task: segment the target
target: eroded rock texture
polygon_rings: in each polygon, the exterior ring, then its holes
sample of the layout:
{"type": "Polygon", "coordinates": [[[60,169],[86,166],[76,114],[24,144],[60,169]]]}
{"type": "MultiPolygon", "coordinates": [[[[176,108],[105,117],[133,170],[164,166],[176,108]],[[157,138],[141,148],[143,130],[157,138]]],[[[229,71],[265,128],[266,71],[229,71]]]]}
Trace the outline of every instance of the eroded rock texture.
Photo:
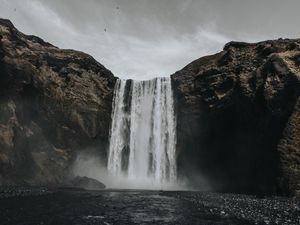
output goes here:
{"type": "Polygon", "coordinates": [[[232,191],[294,194],[300,190],[300,119],[299,115],[300,73],[300,40],[279,39],[275,41],[267,41],[254,44],[231,42],[226,45],[223,51],[215,55],[203,57],[193,62],[172,76],[175,91],[178,122],[177,130],[179,167],[182,173],[197,181],[200,186],[206,183],[217,190],[227,190],[232,191]],[[189,171],[196,171],[202,173],[201,177],[195,175],[189,171]]]}
{"type": "Polygon", "coordinates": [[[0,185],[10,185],[29,184],[33,185],[56,184],[62,181],[77,151],[94,148],[104,154],[108,140],[111,109],[114,85],[116,80],[110,71],[97,62],[90,56],[81,52],[70,50],[62,50],[34,36],[27,36],[16,30],[10,21],[1,19],[0,24],[0,185]]]}

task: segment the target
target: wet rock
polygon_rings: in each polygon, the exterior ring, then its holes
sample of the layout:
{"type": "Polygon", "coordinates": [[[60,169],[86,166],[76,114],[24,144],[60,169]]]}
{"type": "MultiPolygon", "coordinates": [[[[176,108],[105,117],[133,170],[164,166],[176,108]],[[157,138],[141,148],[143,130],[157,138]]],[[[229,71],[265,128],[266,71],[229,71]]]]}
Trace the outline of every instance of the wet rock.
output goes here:
{"type": "Polygon", "coordinates": [[[63,186],[65,187],[74,188],[83,188],[89,190],[94,190],[105,189],[105,185],[99,181],[95,179],[84,176],[83,177],[77,176],[66,182],[67,183],[63,186]]]}

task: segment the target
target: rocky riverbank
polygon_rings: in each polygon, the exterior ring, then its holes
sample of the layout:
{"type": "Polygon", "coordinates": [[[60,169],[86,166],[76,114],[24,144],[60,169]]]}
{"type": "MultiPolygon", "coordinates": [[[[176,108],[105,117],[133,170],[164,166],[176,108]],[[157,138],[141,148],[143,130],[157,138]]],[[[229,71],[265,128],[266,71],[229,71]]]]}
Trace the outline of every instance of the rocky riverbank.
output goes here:
{"type": "Polygon", "coordinates": [[[296,199],[280,198],[276,197],[260,198],[253,196],[230,194],[223,194],[208,192],[175,192],[153,191],[117,191],[111,190],[103,191],[67,190],[36,188],[31,190],[22,188],[20,191],[16,188],[12,190],[0,189],[0,217],[2,224],[116,224],[182,224],[213,225],[217,224],[224,225],[292,225],[299,224],[300,220],[300,202],[296,199]]]}

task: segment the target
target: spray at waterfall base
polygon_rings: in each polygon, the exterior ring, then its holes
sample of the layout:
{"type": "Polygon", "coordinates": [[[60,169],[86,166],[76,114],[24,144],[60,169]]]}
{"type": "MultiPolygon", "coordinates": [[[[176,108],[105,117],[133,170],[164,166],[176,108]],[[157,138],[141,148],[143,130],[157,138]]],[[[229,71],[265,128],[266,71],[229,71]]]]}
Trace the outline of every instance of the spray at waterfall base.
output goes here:
{"type": "Polygon", "coordinates": [[[106,157],[97,155],[97,150],[87,151],[83,152],[78,156],[73,170],[76,175],[94,178],[104,183],[107,188],[116,189],[141,189],[156,190],[160,189],[167,190],[191,190],[184,178],[177,175],[176,144],[176,121],[172,88],[170,78],[157,78],[147,81],[117,80],[115,87],[113,104],[109,146],[106,157]]]}

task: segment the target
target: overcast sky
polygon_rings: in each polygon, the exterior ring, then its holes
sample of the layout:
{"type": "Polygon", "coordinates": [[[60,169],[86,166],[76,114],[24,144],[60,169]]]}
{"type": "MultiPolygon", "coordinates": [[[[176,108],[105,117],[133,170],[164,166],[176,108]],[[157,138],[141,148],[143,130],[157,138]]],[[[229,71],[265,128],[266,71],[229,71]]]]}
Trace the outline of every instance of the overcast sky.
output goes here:
{"type": "Polygon", "coordinates": [[[205,55],[219,52],[225,43],[232,40],[248,41],[253,42],[267,39],[288,38],[300,38],[300,0],[0,0],[0,17],[10,19],[19,30],[27,34],[34,34],[59,47],[80,50],[90,54],[120,78],[147,79],[158,76],[167,76],[180,69],[193,60],[205,55]]]}

